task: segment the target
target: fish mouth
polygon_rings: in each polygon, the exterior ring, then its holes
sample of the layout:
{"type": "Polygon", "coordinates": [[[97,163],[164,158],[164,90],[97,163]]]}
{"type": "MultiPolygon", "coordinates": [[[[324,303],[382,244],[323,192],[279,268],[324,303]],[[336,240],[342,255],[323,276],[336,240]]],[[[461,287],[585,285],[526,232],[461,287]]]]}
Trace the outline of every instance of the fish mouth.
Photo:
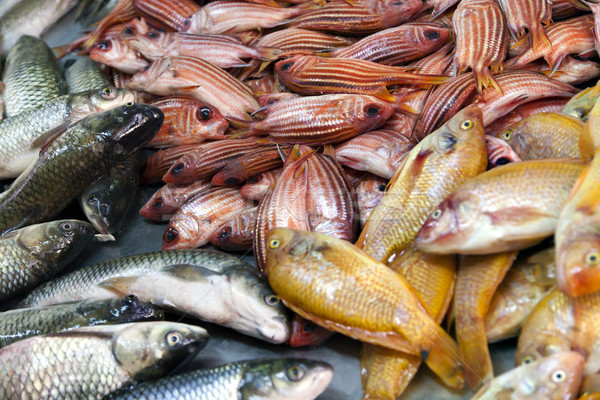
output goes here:
{"type": "Polygon", "coordinates": [[[291,330],[288,323],[284,317],[277,316],[268,321],[271,323],[261,325],[257,330],[259,337],[269,342],[276,344],[280,344],[286,342],[289,338],[291,334],[291,330]]]}

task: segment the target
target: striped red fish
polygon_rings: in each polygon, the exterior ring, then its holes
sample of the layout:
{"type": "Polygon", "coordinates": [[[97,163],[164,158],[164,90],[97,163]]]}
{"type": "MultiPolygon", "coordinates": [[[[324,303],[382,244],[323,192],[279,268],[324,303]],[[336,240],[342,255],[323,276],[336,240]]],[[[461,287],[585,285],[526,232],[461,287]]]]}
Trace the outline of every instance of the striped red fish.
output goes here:
{"type": "Polygon", "coordinates": [[[430,9],[428,8],[433,8],[430,19],[432,20],[436,19],[447,10],[453,6],[461,0],[423,0],[423,10],[430,9]]]}
{"type": "Polygon", "coordinates": [[[189,199],[197,194],[209,189],[212,185],[209,179],[203,179],[189,184],[179,185],[167,184],[162,187],[156,192],[152,196],[144,205],[138,213],[144,218],[159,221],[164,221],[169,220],[174,213],[189,199]]]}
{"type": "Polygon", "coordinates": [[[213,184],[218,186],[225,185],[234,185],[239,184],[263,172],[282,167],[284,162],[282,158],[291,151],[291,146],[276,146],[266,146],[239,157],[231,161],[212,178],[213,184]]]}
{"type": "Polygon", "coordinates": [[[594,18],[594,27],[593,32],[595,45],[595,49],[598,54],[600,54],[600,4],[588,2],[588,4],[593,14],[594,18]]]}
{"type": "Polygon", "coordinates": [[[479,92],[491,85],[498,91],[502,90],[492,75],[489,68],[494,72],[500,72],[503,68],[503,63],[507,50],[508,43],[506,25],[503,14],[495,0],[462,0],[457,7],[453,17],[453,29],[456,42],[455,62],[456,68],[459,73],[471,68],[475,77],[477,88],[479,92]]]}
{"type": "Polygon", "coordinates": [[[128,88],[135,90],[140,90],[164,96],[171,95],[183,95],[190,96],[213,105],[227,118],[249,119],[248,114],[259,108],[258,103],[247,86],[220,68],[198,58],[185,56],[168,57],[155,61],[149,68],[134,75],[128,84],[128,88]]]}
{"type": "Polygon", "coordinates": [[[543,23],[547,26],[551,23],[551,14],[552,0],[499,0],[499,3],[506,17],[507,27],[514,37],[521,38],[526,34],[526,29],[529,34],[532,49],[535,50],[544,45],[551,45],[542,24],[543,23]]]}
{"type": "Polygon", "coordinates": [[[114,38],[99,42],[91,51],[89,56],[93,60],[129,74],[134,74],[143,69],[149,65],[149,61],[142,57],[131,47],[129,38],[120,39],[114,38]]]}
{"type": "Polygon", "coordinates": [[[210,243],[226,251],[242,251],[251,250],[257,211],[257,207],[246,209],[229,221],[225,223],[215,230],[209,239],[210,243]]]}
{"type": "Polygon", "coordinates": [[[140,13],[148,20],[159,26],[163,26],[175,31],[182,31],[188,29],[191,23],[191,16],[202,8],[192,0],[171,0],[167,1],[159,0],[133,0],[136,11],[140,13]]]}
{"type": "Polygon", "coordinates": [[[494,136],[486,135],[485,139],[486,141],[486,146],[488,157],[488,168],[492,168],[500,165],[504,165],[511,162],[518,162],[522,160],[517,153],[513,150],[509,144],[502,140],[494,136]]]}
{"type": "Polygon", "coordinates": [[[569,98],[563,97],[559,97],[557,98],[545,98],[528,103],[519,106],[509,113],[486,126],[486,134],[494,136],[507,127],[527,117],[536,113],[553,112],[560,112],[569,100],[569,98]]]}
{"type": "Polygon", "coordinates": [[[551,70],[546,61],[539,59],[522,67],[523,69],[541,72],[548,76],[552,73],[552,78],[561,82],[567,83],[571,85],[579,85],[599,76],[600,76],[600,64],[592,60],[569,56],[566,56],[554,72],[551,70]]]}
{"type": "Polygon", "coordinates": [[[174,162],[198,146],[197,144],[187,145],[177,146],[160,150],[156,152],[150,157],[144,163],[140,177],[140,184],[153,184],[161,182],[163,176],[171,167],[174,162]]]}
{"type": "Polygon", "coordinates": [[[291,25],[292,27],[313,30],[346,34],[363,35],[375,32],[384,28],[384,24],[380,15],[359,4],[351,5],[341,1],[334,1],[326,4],[318,9],[308,12],[296,19],[291,25]]]}
{"type": "Polygon", "coordinates": [[[192,98],[180,96],[175,96],[158,99],[150,103],[161,110],[165,116],[164,121],[160,129],[155,136],[146,146],[149,147],[165,147],[189,144],[195,144],[200,143],[207,139],[225,139],[224,133],[229,124],[216,108],[208,104],[192,98]]]}
{"type": "Polygon", "coordinates": [[[278,169],[262,173],[249,178],[248,180],[240,190],[240,194],[245,198],[259,201],[263,199],[269,190],[273,188],[283,169],[278,169]]]}
{"type": "Polygon", "coordinates": [[[281,56],[287,56],[304,54],[309,55],[327,50],[348,46],[356,41],[351,38],[331,35],[306,29],[292,28],[288,28],[263,35],[256,43],[256,47],[276,48],[282,51],[281,56]]]}

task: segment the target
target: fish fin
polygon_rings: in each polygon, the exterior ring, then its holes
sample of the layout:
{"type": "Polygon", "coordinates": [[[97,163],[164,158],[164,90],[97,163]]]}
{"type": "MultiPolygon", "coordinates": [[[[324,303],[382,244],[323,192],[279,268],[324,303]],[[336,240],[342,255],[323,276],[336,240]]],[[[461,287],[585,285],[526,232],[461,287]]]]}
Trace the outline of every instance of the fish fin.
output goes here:
{"type": "Polygon", "coordinates": [[[484,212],[490,219],[492,224],[500,223],[504,223],[514,221],[515,223],[534,218],[557,218],[554,215],[546,213],[540,212],[537,208],[533,207],[508,207],[500,210],[496,210],[492,212],[484,212]]]}
{"type": "Polygon", "coordinates": [[[389,92],[385,86],[382,86],[377,92],[372,95],[382,100],[394,103],[396,102],[396,98],[391,94],[389,92]]]}
{"type": "Polygon", "coordinates": [[[175,264],[173,265],[168,265],[161,268],[161,271],[167,273],[172,276],[183,280],[190,281],[210,281],[209,277],[223,275],[219,273],[203,267],[195,266],[188,264],[175,264]]]}
{"type": "Polygon", "coordinates": [[[578,54],[579,57],[584,58],[589,58],[593,57],[596,53],[596,50],[594,49],[590,49],[592,50],[585,51],[581,53],[578,54]]]}
{"type": "Polygon", "coordinates": [[[499,93],[503,94],[503,93],[499,85],[493,76],[489,68],[486,67],[480,70],[473,70],[473,71],[477,85],[477,89],[480,94],[485,86],[486,89],[491,84],[499,93]]]}
{"type": "Polygon", "coordinates": [[[523,35],[522,37],[511,46],[510,47],[511,50],[523,45],[527,43],[528,41],[528,35],[523,35]]]}
{"type": "Polygon", "coordinates": [[[551,78],[558,69],[561,63],[565,56],[566,55],[560,55],[556,57],[547,56],[543,58],[548,62],[550,70],[550,74],[548,76],[551,78]]]}
{"type": "MultiPolygon", "coordinates": [[[[260,47],[255,49],[257,50],[257,51],[261,60],[269,61],[273,61],[279,59],[279,55],[283,53],[283,50],[277,48],[269,47],[260,47]]],[[[262,71],[263,67],[260,71],[262,71]]]]}
{"type": "Polygon", "coordinates": [[[238,138],[252,136],[254,135],[253,123],[256,121],[251,121],[232,118],[228,119],[228,120],[231,127],[237,128],[233,133],[227,134],[227,138],[238,138]]]}
{"type": "Polygon", "coordinates": [[[120,276],[118,277],[110,278],[103,281],[97,284],[98,287],[108,290],[114,293],[119,296],[125,296],[131,294],[130,287],[134,286],[137,281],[140,278],[136,276],[120,276]]]}
{"type": "MultiPolygon", "coordinates": [[[[269,109],[273,103],[269,103],[271,104],[267,104],[264,106],[251,113],[250,116],[252,116],[252,117],[269,109]]],[[[268,93],[263,93],[266,94],[268,93]]]]}
{"type": "Polygon", "coordinates": [[[416,108],[407,103],[401,102],[396,103],[396,108],[400,111],[413,115],[418,115],[421,113],[416,108]]]}
{"type": "Polygon", "coordinates": [[[242,68],[251,67],[255,64],[249,63],[245,63],[241,61],[239,62],[241,63],[230,65],[231,68],[242,68]]]}
{"type": "Polygon", "coordinates": [[[437,326],[438,330],[434,336],[432,345],[421,348],[421,355],[424,361],[433,372],[445,383],[451,387],[458,389],[464,388],[465,378],[464,373],[461,366],[461,362],[456,343],[452,339],[441,327],[437,326]]]}
{"type": "Polygon", "coordinates": [[[262,137],[264,138],[256,139],[255,143],[259,144],[260,145],[269,145],[273,144],[270,138],[271,137],[262,137]]]}
{"type": "Polygon", "coordinates": [[[540,23],[530,27],[531,43],[531,47],[535,52],[542,47],[553,47],[548,37],[544,28],[540,23]]]}
{"type": "Polygon", "coordinates": [[[30,147],[31,149],[40,148],[40,154],[44,153],[46,149],[50,146],[52,142],[65,132],[69,125],[70,124],[66,123],[62,125],[45,133],[33,141],[30,147]]]}
{"type": "Polygon", "coordinates": [[[94,238],[100,242],[116,241],[116,238],[111,234],[96,234],[95,233],[94,238]]]}
{"type": "Polygon", "coordinates": [[[258,69],[257,73],[260,73],[266,68],[270,65],[271,61],[263,61],[260,65],[258,69]]]}
{"type": "Polygon", "coordinates": [[[180,86],[173,86],[172,88],[177,90],[177,91],[181,93],[182,92],[188,93],[193,91],[201,87],[203,85],[182,85],[180,86]]]}
{"type": "Polygon", "coordinates": [[[332,156],[334,157],[335,155],[335,149],[332,144],[327,144],[323,146],[323,155],[332,156]]]}

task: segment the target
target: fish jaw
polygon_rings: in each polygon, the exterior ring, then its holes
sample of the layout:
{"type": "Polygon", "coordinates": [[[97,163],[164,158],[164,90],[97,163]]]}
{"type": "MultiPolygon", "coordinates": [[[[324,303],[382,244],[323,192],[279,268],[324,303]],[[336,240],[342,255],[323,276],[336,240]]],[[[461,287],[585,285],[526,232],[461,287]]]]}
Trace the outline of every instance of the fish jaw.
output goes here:
{"type": "Polygon", "coordinates": [[[441,202],[438,207],[427,219],[415,237],[415,245],[421,250],[426,252],[435,253],[446,252],[443,248],[456,243],[464,241],[465,232],[456,212],[453,198],[451,196],[441,202]]]}

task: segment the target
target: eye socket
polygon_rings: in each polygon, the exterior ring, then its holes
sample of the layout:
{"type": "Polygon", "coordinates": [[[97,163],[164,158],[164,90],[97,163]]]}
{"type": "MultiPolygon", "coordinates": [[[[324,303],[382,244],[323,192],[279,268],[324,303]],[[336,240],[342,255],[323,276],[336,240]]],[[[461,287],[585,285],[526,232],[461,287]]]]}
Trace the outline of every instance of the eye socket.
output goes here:
{"type": "Polygon", "coordinates": [[[286,371],[286,375],[290,380],[295,382],[299,381],[303,378],[305,374],[305,370],[299,365],[291,365],[286,371]]]}
{"type": "Polygon", "coordinates": [[[126,303],[131,305],[132,304],[137,300],[136,296],[131,294],[129,295],[127,295],[124,300],[125,300],[126,303]]]}
{"type": "Polygon", "coordinates": [[[440,38],[440,34],[438,31],[434,30],[426,30],[424,33],[425,37],[429,40],[435,40],[439,38],[440,38]]]}
{"type": "Polygon", "coordinates": [[[274,294],[268,294],[270,295],[266,295],[264,299],[267,305],[272,306],[276,305],[280,303],[280,298],[274,294]]]}
{"type": "Polygon", "coordinates": [[[230,237],[232,232],[232,228],[230,227],[226,227],[222,229],[218,236],[219,241],[220,240],[224,240],[230,237]]]}
{"type": "Polygon", "coordinates": [[[512,130],[508,129],[510,130],[508,130],[502,134],[502,139],[506,141],[510,140],[512,137],[512,130]]]}
{"type": "Polygon", "coordinates": [[[189,17],[188,19],[184,20],[183,24],[185,25],[183,26],[189,27],[191,22],[190,21],[189,17]]]}
{"type": "Polygon", "coordinates": [[[377,189],[381,192],[385,192],[386,186],[385,184],[382,184],[378,186],[377,189]]]}
{"type": "Polygon", "coordinates": [[[148,32],[146,36],[146,37],[150,39],[154,39],[158,37],[158,34],[154,32],[148,32]]]}
{"type": "Polygon", "coordinates": [[[280,69],[282,71],[286,71],[290,69],[293,66],[294,62],[287,62],[283,64],[280,69]]]}
{"type": "Polygon", "coordinates": [[[503,165],[510,163],[510,161],[509,159],[505,157],[501,157],[496,161],[496,165],[498,166],[503,165]]]}
{"type": "Polygon", "coordinates": [[[169,227],[165,232],[165,233],[163,237],[164,241],[168,243],[171,243],[177,240],[178,236],[178,230],[173,227],[169,227]]]}
{"type": "Polygon", "coordinates": [[[273,250],[278,248],[281,244],[281,241],[278,239],[271,239],[268,244],[268,247],[273,250]]]}
{"type": "Polygon", "coordinates": [[[590,267],[598,265],[600,262],[600,253],[596,252],[597,251],[593,251],[588,253],[585,255],[585,263],[590,267]]]}
{"type": "Polygon", "coordinates": [[[180,164],[175,165],[172,170],[171,173],[173,174],[177,174],[181,173],[184,169],[184,164],[182,163],[178,163],[180,164]]]}
{"type": "Polygon", "coordinates": [[[73,227],[71,223],[67,222],[63,222],[60,226],[60,229],[64,231],[71,231],[73,227]]]}
{"type": "Polygon", "coordinates": [[[114,97],[114,91],[113,89],[109,87],[104,87],[101,92],[101,96],[102,98],[107,100],[115,98],[114,97]]]}
{"type": "Polygon", "coordinates": [[[97,198],[95,194],[92,194],[88,197],[87,202],[90,205],[92,205],[98,202],[97,198]]]}
{"type": "Polygon", "coordinates": [[[134,106],[134,102],[127,102],[126,105],[126,107],[132,107],[134,106]]]}
{"type": "Polygon", "coordinates": [[[308,335],[314,332],[316,328],[317,327],[313,324],[309,322],[307,322],[302,324],[301,329],[303,335],[308,335]]]}
{"type": "Polygon", "coordinates": [[[473,121],[469,120],[466,120],[462,122],[460,126],[462,130],[467,130],[471,129],[474,125],[473,121]]]}
{"type": "Polygon", "coordinates": [[[533,357],[528,355],[524,357],[521,364],[529,364],[533,362],[533,357]]]}
{"type": "Polygon", "coordinates": [[[96,46],[97,49],[104,51],[109,51],[112,47],[112,43],[109,41],[100,41],[96,46]]]}
{"type": "Polygon", "coordinates": [[[182,333],[174,331],[170,331],[172,332],[167,333],[166,338],[167,345],[172,347],[177,345],[181,343],[183,339],[182,333]]]}
{"type": "Polygon", "coordinates": [[[553,372],[551,376],[552,381],[556,382],[557,383],[561,382],[565,380],[567,376],[566,372],[562,370],[557,370],[553,372]]]}
{"type": "Polygon", "coordinates": [[[197,112],[197,117],[199,120],[206,121],[210,120],[212,118],[213,114],[211,109],[207,107],[201,107],[197,112]]]}
{"type": "Polygon", "coordinates": [[[380,106],[376,104],[372,104],[365,106],[364,109],[363,108],[365,115],[369,117],[373,117],[377,116],[382,113],[383,108],[380,106]]]}
{"type": "Polygon", "coordinates": [[[432,218],[437,220],[438,219],[442,216],[442,210],[438,208],[438,209],[435,210],[431,215],[432,218]]]}
{"type": "Polygon", "coordinates": [[[261,181],[262,179],[262,175],[258,175],[250,178],[248,180],[249,183],[255,184],[261,181]]]}
{"type": "Polygon", "coordinates": [[[154,209],[158,209],[163,207],[163,203],[162,199],[158,199],[152,204],[152,208],[154,209]]]}

